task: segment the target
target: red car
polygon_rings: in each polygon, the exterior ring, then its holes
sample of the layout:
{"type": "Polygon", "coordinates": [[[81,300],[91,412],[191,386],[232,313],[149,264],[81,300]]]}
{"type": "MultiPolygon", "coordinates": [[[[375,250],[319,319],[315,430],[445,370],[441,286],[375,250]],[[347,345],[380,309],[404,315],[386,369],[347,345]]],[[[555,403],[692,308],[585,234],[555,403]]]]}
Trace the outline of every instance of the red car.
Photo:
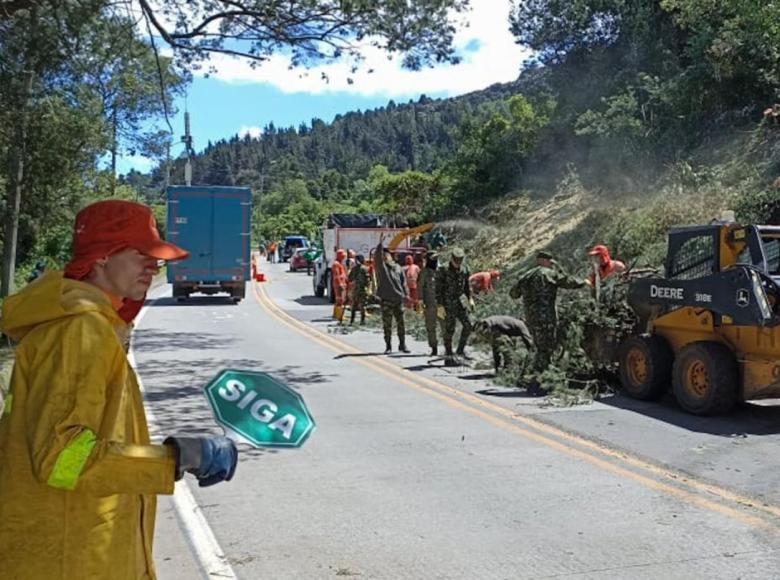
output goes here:
{"type": "Polygon", "coordinates": [[[293,253],[290,258],[289,263],[289,271],[294,272],[300,269],[307,270],[307,261],[305,255],[304,255],[308,248],[297,248],[293,253]]]}

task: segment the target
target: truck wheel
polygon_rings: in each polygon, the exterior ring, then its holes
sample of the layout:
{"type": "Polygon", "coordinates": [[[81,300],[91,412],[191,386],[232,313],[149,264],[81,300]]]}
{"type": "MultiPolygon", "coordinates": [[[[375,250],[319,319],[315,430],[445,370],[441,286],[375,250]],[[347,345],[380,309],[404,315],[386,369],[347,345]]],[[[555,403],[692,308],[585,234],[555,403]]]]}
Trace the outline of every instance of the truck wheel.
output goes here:
{"type": "Polygon", "coordinates": [[[683,348],[676,358],[673,371],[673,386],[675,397],[682,408],[691,413],[698,415],[707,415],[724,414],[731,410],[737,402],[739,390],[739,376],[735,354],[726,346],[712,341],[693,342],[683,348]]]}
{"type": "Polygon", "coordinates": [[[624,391],[631,397],[642,400],[656,400],[662,397],[669,387],[671,380],[672,368],[674,356],[669,346],[662,337],[655,335],[642,335],[629,338],[622,343],[618,356],[620,380],[624,391]]]}

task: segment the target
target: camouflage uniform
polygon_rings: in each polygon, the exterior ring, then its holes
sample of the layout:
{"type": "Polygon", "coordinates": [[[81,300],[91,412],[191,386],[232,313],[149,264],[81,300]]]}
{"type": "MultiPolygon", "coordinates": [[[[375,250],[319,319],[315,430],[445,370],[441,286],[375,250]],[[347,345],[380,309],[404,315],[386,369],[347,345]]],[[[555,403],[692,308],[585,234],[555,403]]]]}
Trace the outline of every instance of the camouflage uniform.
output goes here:
{"type": "Polygon", "coordinates": [[[510,316],[496,315],[482,319],[475,324],[475,330],[485,338],[489,338],[493,357],[494,368],[497,374],[502,366],[506,368],[513,357],[513,353],[517,348],[515,338],[520,338],[525,348],[530,350],[533,345],[533,339],[525,323],[521,320],[510,316]]]}
{"type": "Polygon", "coordinates": [[[418,282],[419,295],[422,301],[424,308],[425,322],[429,347],[434,351],[438,348],[437,327],[438,322],[437,311],[436,282],[436,277],[437,271],[428,267],[424,267],[421,271],[418,282]]]}
{"type": "Polygon", "coordinates": [[[380,300],[386,351],[390,352],[391,347],[392,321],[395,317],[399,342],[399,350],[406,351],[405,341],[404,302],[407,296],[406,281],[404,273],[400,266],[393,261],[385,262],[383,258],[384,250],[380,242],[375,252],[376,259],[375,266],[375,272],[377,279],[377,295],[380,300]]]}
{"type": "Polygon", "coordinates": [[[358,263],[350,272],[348,279],[354,288],[352,297],[351,310],[351,323],[354,323],[356,312],[360,310],[361,316],[361,324],[365,322],[365,309],[369,285],[369,272],[367,266],[358,263]]]}
{"type": "MultiPolygon", "coordinates": [[[[471,293],[469,281],[470,274],[464,263],[459,269],[455,269],[450,262],[446,267],[440,269],[436,275],[436,291],[438,304],[444,307],[445,314],[443,338],[447,356],[452,356],[452,341],[457,320],[461,322],[462,328],[457,353],[464,354],[465,347],[472,329],[472,325],[467,309],[467,305],[471,298],[471,293]]],[[[452,254],[457,255],[454,249],[452,254]]]]}
{"type": "Polygon", "coordinates": [[[515,286],[510,291],[510,296],[515,299],[522,298],[524,303],[525,320],[528,328],[533,337],[536,348],[536,354],[533,367],[535,372],[543,372],[549,366],[557,344],[558,321],[556,304],[558,288],[575,289],[585,286],[585,282],[555,269],[538,265],[523,273],[515,286]]]}

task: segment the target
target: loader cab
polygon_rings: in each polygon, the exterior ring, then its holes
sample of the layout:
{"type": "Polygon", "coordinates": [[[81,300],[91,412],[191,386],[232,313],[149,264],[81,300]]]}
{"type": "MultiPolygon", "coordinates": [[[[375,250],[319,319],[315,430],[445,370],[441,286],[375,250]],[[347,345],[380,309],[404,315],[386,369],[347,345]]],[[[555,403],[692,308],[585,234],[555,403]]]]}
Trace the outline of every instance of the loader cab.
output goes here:
{"type": "Polygon", "coordinates": [[[690,280],[714,274],[735,265],[749,265],[772,279],[776,284],[780,285],[780,226],[770,226],[722,224],[701,226],[686,226],[672,229],[669,235],[668,253],[665,264],[667,279],[690,280]]]}
{"type": "Polygon", "coordinates": [[[667,279],[691,280],[714,274],[720,270],[720,245],[719,241],[721,226],[689,226],[674,228],[669,233],[667,258],[665,264],[665,271],[667,279]]]}

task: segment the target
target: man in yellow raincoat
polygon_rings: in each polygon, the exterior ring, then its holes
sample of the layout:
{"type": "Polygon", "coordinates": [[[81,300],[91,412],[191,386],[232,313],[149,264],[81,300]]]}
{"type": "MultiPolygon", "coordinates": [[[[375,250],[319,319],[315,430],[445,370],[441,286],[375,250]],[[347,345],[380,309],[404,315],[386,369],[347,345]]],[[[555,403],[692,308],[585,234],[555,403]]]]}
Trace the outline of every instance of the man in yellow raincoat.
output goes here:
{"type": "Polygon", "coordinates": [[[163,445],[151,445],[140,391],[121,342],[128,321],[135,315],[158,269],[157,259],[185,259],[187,252],[160,239],[151,211],[143,205],[112,199],[89,206],[77,215],[74,236],[74,255],[64,272],[50,271],[4,302],[2,331],[18,343],[11,386],[0,423],[0,577],[23,580],[131,580],[155,578],[152,545],[157,494],[173,494],[174,481],[189,471],[205,486],[232,478],[238,457],[234,443],[225,438],[168,438],[163,445]]]}

